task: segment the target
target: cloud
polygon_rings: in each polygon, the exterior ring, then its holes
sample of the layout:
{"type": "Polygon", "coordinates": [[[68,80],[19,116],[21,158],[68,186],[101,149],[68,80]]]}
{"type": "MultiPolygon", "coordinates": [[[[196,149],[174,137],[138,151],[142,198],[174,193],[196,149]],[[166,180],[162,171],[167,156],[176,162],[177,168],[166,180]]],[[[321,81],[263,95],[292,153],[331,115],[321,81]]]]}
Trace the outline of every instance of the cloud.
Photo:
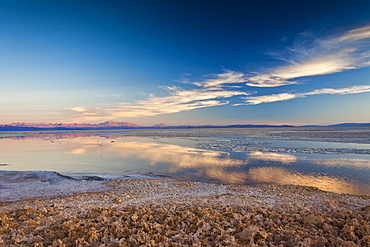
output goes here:
{"type": "Polygon", "coordinates": [[[276,94],[260,96],[252,97],[248,97],[244,99],[246,99],[245,104],[235,104],[235,106],[240,105],[255,105],[264,103],[268,103],[280,101],[284,101],[292,99],[298,97],[294,94],[288,93],[283,93],[279,94],[276,94]]]}
{"type": "Polygon", "coordinates": [[[198,82],[193,82],[194,85],[207,88],[209,87],[213,87],[218,88],[224,86],[226,85],[224,84],[230,84],[243,83],[247,81],[248,80],[244,73],[240,73],[233,71],[227,71],[227,72],[216,75],[216,78],[210,79],[204,81],[198,82]]]}
{"type": "Polygon", "coordinates": [[[87,110],[87,108],[85,107],[74,107],[70,108],[66,108],[76,112],[86,112],[87,110]]]}
{"type": "Polygon", "coordinates": [[[235,91],[228,91],[217,88],[198,89],[192,90],[184,90],[180,88],[176,87],[166,87],[170,94],[169,96],[159,97],[152,95],[149,99],[136,102],[141,105],[149,105],[147,104],[156,105],[174,105],[187,103],[197,101],[207,100],[219,98],[228,98],[237,95],[249,95],[245,92],[235,91]]]}
{"type": "Polygon", "coordinates": [[[235,91],[225,90],[221,88],[205,88],[189,90],[185,90],[178,87],[167,87],[168,96],[162,96],[150,95],[148,99],[138,101],[134,104],[120,103],[113,107],[101,108],[93,108],[79,107],[65,108],[72,112],[72,116],[74,119],[79,118],[79,121],[91,121],[103,119],[111,119],[123,117],[132,117],[153,116],[161,114],[168,114],[192,110],[202,108],[224,105],[229,103],[226,99],[234,96],[249,95],[250,93],[239,91],[235,91]]]}
{"type": "Polygon", "coordinates": [[[363,85],[359,86],[353,86],[353,87],[337,89],[327,88],[315,90],[311,92],[303,94],[301,94],[305,96],[308,95],[327,94],[355,94],[359,93],[370,92],[370,85],[363,85]]]}
{"type": "Polygon", "coordinates": [[[297,84],[296,78],[329,74],[335,73],[350,69],[354,69],[363,67],[370,66],[370,43],[368,39],[370,38],[370,26],[366,26],[362,28],[351,30],[341,36],[324,40],[316,39],[313,43],[311,48],[301,47],[294,47],[287,50],[294,53],[293,58],[286,58],[283,60],[291,61],[289,65],[284,66],[272,69],[265,73],[259,73],[248,78],[247,86],[257,87],[277,87],[286,85],[297,84]]]}
{"type": "Polygon", "coordinates": [[[370,38],[370,26],[366,26],[361,28],[351,30],[345,35],[344,35],[337,40],[341,41],[353,41],[360,40],[368,38],[370,38]]]}
{"type": "Polygon", "coordinates": [[[355,86],[346,88],[334,89],[330,88],[318,89],[310,92],[304,93],[286,93],[267,95],[251,97],[244,97],[246,103],[242,104],[236,104],[233,106],[242,105],[255,105],[265,103],[269,103],[273,102],[284,101],[296,98],[302,98],[311,95],[332,94],[341,95],[350,94],[354,94],[370,92],[370,85],[362,85],[358,86],[355,86]]]}

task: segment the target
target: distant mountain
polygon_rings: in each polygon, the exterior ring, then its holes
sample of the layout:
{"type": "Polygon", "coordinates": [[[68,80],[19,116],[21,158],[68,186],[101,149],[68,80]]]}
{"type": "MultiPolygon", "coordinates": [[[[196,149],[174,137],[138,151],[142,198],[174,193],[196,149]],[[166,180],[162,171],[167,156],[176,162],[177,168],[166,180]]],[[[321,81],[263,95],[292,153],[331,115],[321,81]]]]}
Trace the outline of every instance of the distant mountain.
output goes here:
{"type": "Polygon", "coordinates": [[[369,126],[370,128],[370,123],[340,123],[342,124],[328,125],[310,125],[298,126],[301,127],[364,127],[369,126]]]}
{"type": "MultiPolygon", "coordinates": [[[[124,129],[178,129],[207,128],[272,128],[293,127],[297,127],[290,125],[256,125],[250,124],[240,125],[242,124],[234,125],[191,125],[169,126],[163,123],[159,123],[155,125],[147,127],[148,126],[142,126],[129,122],[123,122],[107,121],[105,122],[96,124],[86,123],[19,123],[15,123],[4,125],[0,125],[0,131],[26,131],[49,130],[101,130],[124,129]]],[[[370,126],[370,123],[344,123],[340,124],[323,126],[312,125],[302,126],[299,127],[353,127],[370,126]]]]}
{"type": "Polygon", "coordinates": [[[294,127],[296,126],[288,125],[251,125],[253,124],[242,125],[238,124],[240,125],[233,125],[221,126],[219,127],[226,128],[269,128],[280,127],[278,128],[285,127],[294,127]]]}
{"type": "Polygon", "coordinates": [[[4,125],[0,125],[0,130],[5,131],[14,131],[49,130],[84,130],[95,129],[99,130],[112,129],[146,129],[163,128],[168,129],[191,128],[255,128],[278,127],[295,127],[290,125],[254,125],[250,124],[244,125],[228,125],[224,126],[216,125],[203,125],[199,126],[193,125],[169,126],[163,123],[159,123],[155,125],[148,127],[142,126],[129,122],[123,122],[108,121],[96,124],[86,123],[80,123],[82,124],[74,123],[15,123],[4,125]]]}
{"type": "Polygon", "coordinates": [[[203,125],[199,126],[193,125],[171,126],[161,123],[148,127],[142,126],[129,122],[123,122],[107,121],[105,122],[96,124],[86,123],[80,123],[82,124],[74,123],[13,123],[5,125],[0,125],[0,131],[21,131],[54,130],[99,130],[122,129],[164,129],[197,128],[255,128],[278,127],[295,127],[290,125],[250,125],[252,124],[244,125],[228,125],[224,126],[214,125],[203,125]]]}
{"type": "Polygon", "coordinates": [[[165,124],[163,123],[159,123],[152,126],[154,128],[160,128],[169,127],[165,124]]]}
{"type": "Polygon", "coordinates": [[[110,128],[115,127],[127,127],[131,128],[144,127],[130,122],[120,122],[110,121],[106,121],[106,122],[95,125],[98,127],[106,127],[110,128]]]}
{"type": "Polygon", "coordinates": [[[331,125],[328,126],[332,127],[355,127],[370,126],[370,123],[342,123],[341,124],[331,125]]]}
{"type": "Polygon", "coordinates": [[[296,126],[288,125],[254,125],[250,124],[244,125],[184,125],[172,126],[168,126],[162,123],[149,127],[145,127],[147,128],[151,128],[151,129],[155,128],[172,129],[186,129],[205,128],[265,128],[284,127],[294,127],[296,126]]]}
{"type": "Polygon", "coordinates": [[[83,123],[79,124],[75,123],[15,123],[4,125],[0,125],[0,130],[6,131],[37,130],[77,130],[100,129],[111,129],[134,128],[141,128],[142,126],[129,122],[121,122],[107,121],[102,123],[97,124],[83,123]]]}

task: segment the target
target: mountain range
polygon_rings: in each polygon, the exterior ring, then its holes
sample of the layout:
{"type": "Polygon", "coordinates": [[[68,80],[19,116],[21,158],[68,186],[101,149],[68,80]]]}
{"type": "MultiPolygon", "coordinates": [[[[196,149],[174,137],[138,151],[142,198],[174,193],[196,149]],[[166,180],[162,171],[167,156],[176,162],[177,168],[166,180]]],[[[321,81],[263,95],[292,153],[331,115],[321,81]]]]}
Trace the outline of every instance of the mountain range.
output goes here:
{"type": "Polygon", "coordinates": [[[197,126],[195,125],[191,125],[169,126],[162,123],[157,124],[152,126],[142,126],[129,122],[123,122],[108,121],[96,124],[86,123],[13,123],[4,125],[0,125],[0,131],[21,131],[44,130],[100,130],[123,129],[169,129],[192,128],[256,128],[279,127],[353,127],[370,126],[370,123],[344,123],[340,124],[323,126],[315,125],[303,126],[281,125],[254,125],[250,124],[242,125],[201,125],[197,126]]]}
{"type": "Polygon", "coordinates": [[[5,125],[0,125],[0,130],[33,130],[33,129],[51,130],[74,129],[72,130],[81,129],[113,129],[118,128],[116,129],[125,128],[139,128],[144,127],[130,122],[123,122],[108,121],[98,124],[84,123],[78,124],[80,123],[13,123],[5,125]]]}
{"type": "Polygon", "coordinates": [[[250,128],[273,127],[295,127],[288,125],[250,125],[252,124],[244,125],[228,125],[224,126],[212,125],[203,125],[199,126],[191,125],[169,126],[162,123],[157,124],[152,126],[142,126],[129,122],[123,122],[107,121],[105,122],[96,124],[86,123],[13,123],[4,125],[0,125],[0,131],[16,131],[39,130],[98,130],[121,129],[150,129],[163,128],[167,129],[180,128],[250,128]]]}

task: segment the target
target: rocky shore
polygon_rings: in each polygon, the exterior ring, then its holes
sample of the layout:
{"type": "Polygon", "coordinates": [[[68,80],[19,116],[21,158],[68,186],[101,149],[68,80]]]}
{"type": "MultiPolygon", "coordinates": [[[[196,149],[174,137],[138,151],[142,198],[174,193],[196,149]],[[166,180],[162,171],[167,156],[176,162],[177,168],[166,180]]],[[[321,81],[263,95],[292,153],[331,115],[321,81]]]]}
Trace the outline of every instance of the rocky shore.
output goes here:
{"type": "Polygon", "coordinates": [[[72,195],[22,200],[10,203],[1,202],[0,215],[0,246],[370,246],[370,197],[324,192],[311,187],[266,185],[252,186],[219,185],[202,183],[184,182],[167,179],[147,178],[143,179],[133,179],[115,180],[104,182],[105,191],[81,193],[72,195]]]}

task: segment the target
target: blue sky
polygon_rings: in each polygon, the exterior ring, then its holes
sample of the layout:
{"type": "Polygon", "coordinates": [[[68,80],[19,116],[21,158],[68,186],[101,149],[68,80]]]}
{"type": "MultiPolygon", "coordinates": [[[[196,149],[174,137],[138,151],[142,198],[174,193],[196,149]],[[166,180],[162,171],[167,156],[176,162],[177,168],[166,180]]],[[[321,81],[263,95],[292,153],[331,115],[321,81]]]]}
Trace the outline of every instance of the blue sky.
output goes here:
{"type": "Polygon", "coordinates": [[[128,121],[143,125],[151,125],[161,122],[171,125],[188,124],[330,124],[346,122],[370,122],[370,1],[334,1],[328,0],[314,1],[163,1],[40,1],[10,1],[0,0],[0,115],[2,124],[17,122],[80,122],[128,121]]]}

